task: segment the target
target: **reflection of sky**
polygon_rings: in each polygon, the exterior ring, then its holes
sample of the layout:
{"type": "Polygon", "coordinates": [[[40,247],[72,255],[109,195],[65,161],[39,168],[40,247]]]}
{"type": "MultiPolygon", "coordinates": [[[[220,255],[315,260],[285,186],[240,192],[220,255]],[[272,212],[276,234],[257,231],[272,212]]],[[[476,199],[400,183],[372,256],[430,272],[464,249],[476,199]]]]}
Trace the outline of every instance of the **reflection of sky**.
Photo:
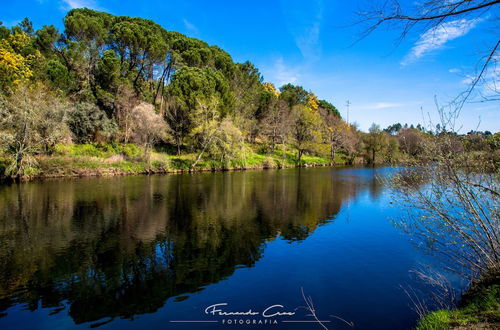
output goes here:
{"type": "MultiPolygon", "coordinates": [[[[409,327],[416,317],[409,309],[411,304],[400,285],[418,290],[425,287],[411,276],[409,270],[425,265],[431,265],[438,268],[435,259],[416,250],[401,233],[387,221],[387,216],[396,216],[399,212],[393,208],[386,207],[386,197],[373,199],[368,190],[358,196],[328,223],[321,226],[306,240],[292,243],[284,240],[277,240],[268,243],[262,259],[252,268],[239,269],[227,280],[208,286],[202,293],[191,295],[189,299],[182,303],[175,303],[175,307],[166,305],[163,310],[170,318],[183,319],[191,319],[203,313],[195,314],[206,306],[220,302],[227,302],[236,310],[259,309],[271,304],[281,304],[292,307],[303,306],[300,290],[302,286],[306,293],[312,297],[319,316],[332,321],[332,328],[340,326],[329,315],[333,314],[355,323],[357,329],[402,329],[409,327]]],[[[452,280],[454,275],[448,274],[452,280]]]]}
{"type": "MultiPolygon", "coordinates": [[[[164,192],[168,199],[168,185],[177,189],[176,182],[186,182],[185,189],[189,190],[193,181],[209,179],[215,187],[221,181],[227,182],[225,193],[239,191],[228,188],[241,185],[244,178],[257,182],[268,182],[275,174],[286,177],[286,183],[293,183],[299,176],[306,188],[303,198],[308,199],[311,194],[317,195],[320,185],[318,180],[332,184],[343,192],[350,193],[350,197],[344,197],[339,213],[330,215],[302,239],[286,239],[280,236],[273,240],[255,237],[263,248],[263,256],[257,256],[255,265],[249,267],[233,264],[225,268],[225,273],[209,282],[204,279],[201,288],[189,287],[190,283],[198,283],[191,278],[191,282],[171,276],[184,290],[180,290],[155,312],[133,316],[134,321],[117,319],[102,328],[168,328],[170,320],[183,320],[204,319],[203,310],[210,305],[222,302],[228,302],[233,310],[261,310],[272,304],[280,304],[292,308],[304,305],[300,291],[301,287],[311,296],[320,316],[332,320],[332,325],[338,326],[329,315],[335,315],[354,322],[357,328],[403,329],[412,326],[417,316],[411,309],[409,300],[400,286],[410,286],[416,289],[425,289],[424,285],[409,274],[411,270],[427,264],[439,270],[439,261],[417,249],[408,240],[387,218],[396,218],[401,210],[389,205],[385,187],[377,183],[375,177],[392,172],[391,168],[369,169],[365,168],[353,169],[310,168],[275,171],[178,176],[100,179],[86,183],[101,182],[102,188],[129,181],[140,183],[150,182],[147,190],[154,196],[155,189],[164,192]]],[[[179,267],[189,268],[191,262],[199,262],[202,266],[192,264],[194,276],[199,276],[204,269],[209,271],[213,261],[194,257],[198,254],[203,256],[205,252],[192,249],[183,250],[196,255],[180,254],[188,260],[175,260],[175,239],[159,246],[169,235],[161,231],[154,250],[156,255],[144,260],[146,266],[137,270],[170,276],[169,272],[157,273],[174,264],[172,273],[179,267]],[[157,261],[153,269],[149,266],[151,261],[157,261]]],[[[22,311],[24,307],[17,305],[7,310],[8,316],[0,319],[0,325],[44,329],[67,328],[74,323],[68,315],[69,306],[55,315],[48,316],[56,308],[39,308],[33,312],[22,311]]],[[[174,293],[163,292],[142,292],[147,297],[156,298],[169,297],[174,293]]],[[[112,198],[113,193],[98,195],[100,199],[112,198]]],[[[144,287],[131,286],[140,295],[144,287]]],[[[143,190],[136,190],[131,194],[138,197],[143,190]]],[[[248,218],[248,226],[254,226],[253,219],[248,218]]],[[[322,196],[322,203],[328,202],[328,196],[322,196]]],[[[238,246],[245,251],[245,241],[238,246]]],[[[79,327],[88,327],[91,323],[83,323],[79,327]]],[[[260,221],[271,219],[261,215],[260,221]]],[[[293,329],[293,325],[287,324],[285,329],[293,329]]],[[[245,223],[241,223],[239,229],[244,230],[245,223]]],[[[88,306],[89,311],[100,306],[88,306]]],[[[221,214],[220,221],[224,221],[225,214],[221,214]]],[[[190,277],[183,268],[183,276],[190,277]]],[[[231,259],[220,259],[230,264],[231,259]]],[[[195,233],[191,228],[185,233],[195,233]]],[[[458,279],[448,274],[454,282],[458,279]]],[[[127,204],[138,207],[143,204],[127,204]]],[[[196,329],[201,329],[204,325],[197,325],[196,329]]],[[[166,287],[153,288],[161,291],[166,287]]],[[[123,231],[122,236],[131,234],[123,231]]],[[[330,195],[331,190],[323,190],[330,195]]],[[[96,292],[88,292],[91,297],[96,292]]],[[[236,247],[226,243],[229,248],[236,247]]],[[[124,286],[124,291],[131,289],[124,286]]]]}

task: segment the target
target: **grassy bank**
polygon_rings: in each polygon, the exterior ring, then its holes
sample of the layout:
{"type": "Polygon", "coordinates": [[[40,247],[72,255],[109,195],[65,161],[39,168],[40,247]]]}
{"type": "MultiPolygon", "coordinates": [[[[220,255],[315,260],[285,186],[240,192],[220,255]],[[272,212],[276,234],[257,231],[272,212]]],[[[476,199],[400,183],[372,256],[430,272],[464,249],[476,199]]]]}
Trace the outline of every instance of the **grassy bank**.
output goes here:
{"type": "MultiPolygon", "coordinates": [[[[203,158],[192,170],[192,166],[198,154],[189,153],[178,156],[159,149],[151,152],[149,161],[145,161],[144,150],[136,145],[132,144],[74,144],[72,145],[56,145],[51,155],[41,155],[33,157],[31,166],[26,172],[25,179],[57,177],[102,176],[156,173],[172,173],[184,171],[208,171],[268,168],[277,168],[301,166],[322,166],[338,164],[344,164],[346,161],[342,155],[336,155],[335,162],[328,158],[310,155],[303,155],[299,165],[295,152],[291,150],[285,151],[285,157],[280,149],[272,153],[263,153],[250,149],[244,153],[243,157],[225,162],[203,158]]],[[[9,160],[5,157],[0,157],[0,174],[4,175],[9,166],[9,160]]],[[[256,150],[260,146],[255,146],[256,150]]]]}
{"type": "Polygon", "coordinates": [[[475,284],[463,295],[461,302],[456,310],[439,310],[429,314],[420,321],[417,330],[433,330],[456,329],[500,329],[500,272],[492,276],[490,276],[475,284]]]}

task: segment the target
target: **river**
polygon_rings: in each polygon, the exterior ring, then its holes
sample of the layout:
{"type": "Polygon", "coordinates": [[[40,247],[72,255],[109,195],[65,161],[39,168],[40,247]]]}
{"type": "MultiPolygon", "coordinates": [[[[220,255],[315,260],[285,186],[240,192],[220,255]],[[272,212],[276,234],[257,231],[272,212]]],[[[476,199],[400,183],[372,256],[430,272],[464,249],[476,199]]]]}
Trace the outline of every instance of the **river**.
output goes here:
{"type": "MultiPolygon", "coordinates": [[[[350,329],[349,323],[356,329],[412,329],[418,319],[407,291],[422,292],[424,297],[430,288],[412,275],[412,270],[425,265],[440,270],[441,261],[416,247],[393,223],[403,211],[389,203],[388,188],[379,179],[391,174],[394,168],[322,168],[295,169],[98,178],[65,179],[0,186],[0,329],[60,329],[97,327],[104,329],[278,329],[350,329]],[[307,309],[307,303],[313,304],[317,320],[307,309]]],[[[456,283],[460,282],[451,274],[447,274],[456,283]]]]}

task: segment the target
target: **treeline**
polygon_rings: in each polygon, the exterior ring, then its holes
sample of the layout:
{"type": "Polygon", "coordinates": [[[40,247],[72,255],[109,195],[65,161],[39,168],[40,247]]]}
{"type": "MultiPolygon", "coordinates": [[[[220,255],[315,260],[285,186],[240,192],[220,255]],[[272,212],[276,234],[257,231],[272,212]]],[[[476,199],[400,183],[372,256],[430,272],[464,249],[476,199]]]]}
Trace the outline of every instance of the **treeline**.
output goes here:
{"type": "Polygon", "coordinates": [[[36,164],[36,156],[51,155],[58,144],[87,144],[132,143],[140,145],[148,162],[155,147],[162,147],[171,154],[190,154],[192,169],[203,159],[215,160],[222,168],[228,167],[237,159],[243,167],[245,157],[252,152],[283,155],[283,166],[286,157],[292,153],[296,164],[303,163],[303,154],[318,155],[335,161],[336,155],[349,164],[364,158],[367,162],[396,161],[400,149],[412,154],[401,140],[375,126],[366,134],[344,121],[335,106],[299,86],[287,84],[278,88],[264,81],[258,69],[251,62],[235,63],[228,53],[217,47],[173,31],[168,31],[153,21],[135,17],[117,16],[88,9],[73,9],[66,14],[63,33],[51,24],[35,31],[32,22],[27,18],[11,29],[0,25],[0,137],[6,164],[5,173],[15,176],[23,175],[36,164]]]}

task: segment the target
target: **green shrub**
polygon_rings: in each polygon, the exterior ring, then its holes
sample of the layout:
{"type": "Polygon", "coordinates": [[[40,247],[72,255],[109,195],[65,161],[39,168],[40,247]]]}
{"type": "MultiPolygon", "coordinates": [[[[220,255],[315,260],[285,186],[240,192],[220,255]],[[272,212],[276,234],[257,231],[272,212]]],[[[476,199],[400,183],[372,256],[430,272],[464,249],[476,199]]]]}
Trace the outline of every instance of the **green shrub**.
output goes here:
{"type": "Polygon", "coordinates": [[[277,167],[276,161],[271,157],[267,157],[263,162],[263,167],[266,169],[274,168],[277,167]]]}
{"type": "Polygon", "coordinates": [[[156,153],[152,155],[151,165],[152,169],[157,170],[167,171],[168,170],[170,166],[170,162],[169,158],[165,155],[157,154],[156,153]]]}
{"type": "Polygon", "coordinates": [[[80,143],[87,143],[94,142],[97,136],[99,135],[106,138],[109,138],[117,132],[118,128],[115,122],[107,117],[105,113],[95,105],[90,103],[77,103],[68,114],[68,125],[74,137],[75,142],[80,143]]]}
{"type": "Polygon", "coordinates": [[[143,150],[137,146],[133,144],[124,144],[126,145],[121,145],[120,150],[120,152],[129,158],[137,158],[142,156],[143,152],[143,150]]]}

